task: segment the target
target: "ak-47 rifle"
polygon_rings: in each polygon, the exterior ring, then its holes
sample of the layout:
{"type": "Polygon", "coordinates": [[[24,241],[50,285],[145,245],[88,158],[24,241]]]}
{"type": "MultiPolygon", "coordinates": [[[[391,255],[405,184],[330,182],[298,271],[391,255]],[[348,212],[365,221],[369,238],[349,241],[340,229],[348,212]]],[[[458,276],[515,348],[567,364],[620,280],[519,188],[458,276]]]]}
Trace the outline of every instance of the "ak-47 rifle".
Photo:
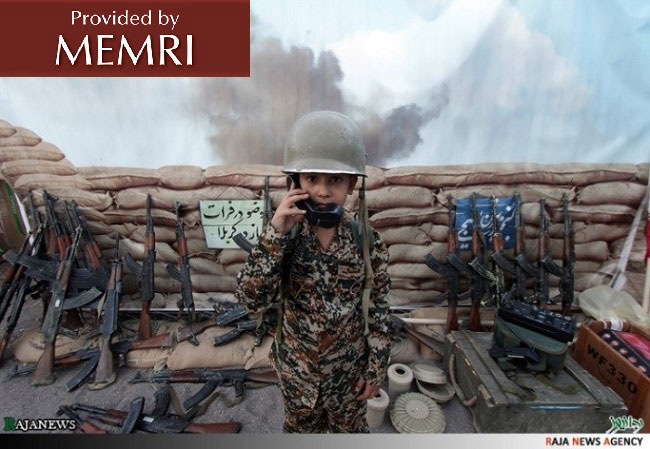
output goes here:
{"type": "Polygon", "coordinates": [[[71,222],[74,228],[81,227],[82,231],[82,237],[84,241],[84,253],[88,262],[89,268],[98,274],[100,280],[105,286],[108,281],[109,275],[108,265],[84,218],[80,215],[76,201],[69,203],[64,203],[71,222]]]}
{"type": "Polygon", "coordinates": [[[66,415],[71,419],[75,421],[77,427],[73,433],[88,434],[107,434],[108,432],[95,424],[88,420],[85,420],[78,414],[69,406],[60,406],[56,413],[57,416],[66,415]]]}
{"type": "Polygon", "coordinates": [[[546,270],[555,276],[560,277],[560,284],[562,308],[562,314],[566,315],[570,315],[570,311],[574,298],[574,275],[575,253],[574,237],[571,219],[568,208],[568,194],[565,192],[562,199],[563,203],[563,219],[564,223],[563,236],[563,256],[562,267],[559,267],[553,260],[550,254],[546,254],[542,261],[546,270]]]}
{"type": "Polygon", "coordinates": [[[180,214],[181,203],[175,202],[176,226],[177,247],[178,255],[178,263],[179,267],[177,270],[171,263],[167,265],[167,271],[174,279],[181,282],[181,299],[178,303],[179,311],[179,315],[184,311],[189,312],[191,321],[195,321],[196,319],[191,280],[187,243],[184,232],[184,224],[180,214]]]}
{"type": "MultiPolygon", "coordinates": [[[[54,233],[56,244],[59,254],[59,259],[63,260],[68,246],[70,245],[70,236],[66,233],[64,225],[59,219],[56,212],[55,207],[56,198],[51,195],[45,190],[43,190],[43,197],[47,213],[48,224],[54,233]]],[[[53,250],[52,249],[48,249],[48,253],[53,250]]]]}
{"type": "Polygon", "coordinates": [[[206,369],[194,369],[179,371],[164,371],[156,373],[148,377],[137,375],[128,383],[205,383],[204,387],[200,389],[197,393],[184,401],[182,405],[185,410],[189,410],[196,406],[206,398],[217,388],[221,386],[235,386],[235,396],[237,401],[243,399],[244,390],[243,383],[249,381],[271,384],[278,383],[277,373],[272,370],[262,372],[258,372],[235,368],[236,369],[222,369],[218,370],[206,369]]]}
{"type": "Polygon", "coordinates": [[[480,228],[480,215],[476,206],[477,194],[474,192],[471,199],[471,208],[473,220],[472,241],[471,247],[473,260],[469,264],[465,262],[456,254],[447,254],[447,261],[461,272],[465,273],[472,280],[471,308],[468,326],[468,330],[473,331],[480,331],[481,327],[480,316],[480,308],[481,302],[486,292],[486,277],[491,274],[487,268],[485,257],[487,256],[485,235],[480,228]]]}
{"type": "MultiPolygon", "coordinates": [[[[2,286],[0,289],[0,322],[1,322],[8,308],[14,293],[18,286],[18,282],[23,276],[25,268],[18,263],[13,263],[5,274],[2,286]]],[[[31,234],[28,234],[23,241],[19,253],[19,258],[28,251],[28,246],[31,234]]]]}
{"type": "MultiPolygon", "coordinates": [[[[445,332],[448,333],[459,329],[457,310],[459,291],[459,285],[460,277],[458,269],[449,263],[445,264],[439,263],[431,253],[424,257],[424,262],[429,268],[445,277],[447,284],[447,296],[448,302],[447,317],[445,327],[445,332]]],[[[453,197],[449,194],[447,198],[448,209],[447,255],[455,254],[458,258],[458,234],[455,223],[456,215],[453,203],[453,197]]]]}
{"type": "MultiPolygon", "coordinates": [[[[8,344],[10,336],[15,328],[21,313],[31,281],[31,278],[23,273],[12,281],[12,285],[5,293],[9,296],[0,311],[0,322],[2,322],[3,317],[11,299],[9,295],[13,295],[13,292],[16,291],[11,313],[7,321],[7,324],[0,338],[0,365],[1,365],[5,350],[8,344]]],[[[35,235],[29,251],[33,254],[40,252],[44,241],[44,227],[41,223],[38,228],[35,235]]]]}
{"type": "Polygon", "coordinates": [[[548,272],[543,262],[546,256],[549,241],[548,226],[545,213],[545,201],[542,197],[540,200],[540,234],[538,244],[538,262],[536,266],[527,261],[524,254],[517,255],[515,259],[518,265],[529,275],[535,278],[534,297],[533,302],[537,304],[549,304],[548,281],[548,272]]]}
{"type": "MultiPolygon", "coordinates": [[[[111,352],[120,356],[126,355],[130,351],[146,349],[150,349],[171,348],[176,344],[175,333],[167,333],[158,335],[146,340],[136,341],[123,340],[111,344],[111,352]]],[[[54,362],[54,367],[63,367],[76,365],[82,362],[96,358],[99,360],[100,348],[93,348],[91,349],[83,349],[67,354],[55,357],[54,362]]],[[[19,367],[16,365],[9,375],[12,377],[34,373],[35,365],[30,365],[23,367],[19,367]]]]}
{"type": "Polygon", "coordinates": [[[113,355],[111,349],[111,339],[118,326],[119,303],[122,289],[122,263],[119,252],[119,234],[117,234],[116,243],[112,263],[110,277],[106,288],[103,315],[103,320],[100,329],[102,337],[101,350],[95,374],[95,385],[106,386],[112,384],[116,379],[113,355]]]}
{"type": "MultiPolygon", "coordinates": [[[[493,195],[491,198],[491,207],[492,227],[493,231],[492,238],[492,260],[494,261],[494,253],[503,253],[504,243],[500,228],[500,225],[496,208],[496,199],[493,195]]],[[[502,270],[498,263],[494,262],[493,264],[493,274],[495,279],[494,288],[495,299],[497,306],[500,302],[505,290],[505,286],[504,275],[502,270]]]]}
{"type": "Polygon", "coordinates": [[[66,301],[66,294],[81,235],[81,229],[77,228],[72,244],[66,248],[63,260],[60,261],[57,273],[57,277],[52,287],[52,298],[43,322],[42,331],[45,345],[44,350],[37,364],[32,382],[33,385],[45,385],[53,383],[54,379],[55,340],[57,335],[64,310],[79,307],[79,303],[87,302],[89,298],[95,299],[101,292],[94,288],[66,301]],[[71,304],[63,304],[67,302],[71,304]]]}
{"type": "MultiPolygon", "coordinates": [[[[493,251],[491,257],[495,265],[514,278],[511,289],[506,293],[507,297],[508,301],[513,299],[523,301],[525,296],[525,277],[522,269],[518,264],[510,262],[503,253],[503,239],[500,233],[495,239],[493,236],[493,251]]],[[[525,254],[525,249],[524,245],[525,235],[523,220],[521,214],[521,194],[515,193],[515,219],[516,235],[514,252],[515,256],[521,254],[525,254]]],[[[500,305],[502,301],[497,302],[500,305]]]]}
{"type": "Polygon", "coordinates": [[[154,296],[155,291],[154,280],[154,266],[156,258],[155,241],[155,233],[153,219],[151,213],[152,196],[148,193],[146,203],[146,223],[144,243],[145,251],[145,259],[141,265],[136,262],[128,252],[125,257],[125,261],[128,267],[137,275],[140,280],[141,292],[140,290],[141,309],[138,333],[138,338],[144,340],[151,337],[151,327],[150,306],[154,296]]]}
{"type": "MultiPolygon", "coordinates": [[[[146,432],[155,433],[162,433],[166,434],[177,433],[211,434],[226,433],[238,433],[242,425],[237,422],[213,423],[194,424],[182,419],[178,417],[171,418],[159,417],[143,414],[136,422],[135,428],[146,432]]],[[[76,411],[82,411],[87,413],[104,423],[121,428],[124,420],[127,416],[129,412],[115,409],[107,409],[81,404],[74,404],[70,407],[76,411]]]]}
{"type": "Polygon", "coordinates": [[[260,346],[264,337],[268,331],[277,327],[277,314],[272,314],[266,313],[263,318],[261,323],[257,320],[241,320],[236,322],[236,327],[230,331],[223,335],[215,337],[213,341],[213,346],[219,346],[227,343],[235,339],[244,332],[253,331],[256,339],[254,346],[260,346]]]}

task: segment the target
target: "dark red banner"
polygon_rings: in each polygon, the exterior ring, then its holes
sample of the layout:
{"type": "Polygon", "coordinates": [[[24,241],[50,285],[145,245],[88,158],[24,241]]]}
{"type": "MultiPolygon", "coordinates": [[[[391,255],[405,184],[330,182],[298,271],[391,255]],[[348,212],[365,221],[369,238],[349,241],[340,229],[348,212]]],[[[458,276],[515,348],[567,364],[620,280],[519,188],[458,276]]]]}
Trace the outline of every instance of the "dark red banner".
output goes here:
{"type": "Polygon", "coordinates": [[[250,0],[157,0],[112,1],[102,0],[63,1],[51,0],[29,1],[0,1],[0,76],[88,76],[92,77],[103,76],[117,77],[146,76],[156,77],[167,76],[179,77],[250,76],[250,0]]]}

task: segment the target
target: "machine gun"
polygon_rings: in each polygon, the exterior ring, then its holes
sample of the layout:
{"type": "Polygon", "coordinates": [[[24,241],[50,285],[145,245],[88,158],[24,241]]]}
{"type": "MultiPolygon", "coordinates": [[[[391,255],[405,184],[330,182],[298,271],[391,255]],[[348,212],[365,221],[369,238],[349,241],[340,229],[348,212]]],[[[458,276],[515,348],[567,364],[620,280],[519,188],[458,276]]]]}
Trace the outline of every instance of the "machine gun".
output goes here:
{"type": "Polygon", "coordinates": [[[540,234],[538,244],[538,262],[536,266],[526,261],[524,254],[518,254],[515,259],[520,268],[535,279],[534,296],[534,304],[549,304],[548,281],[548,272],[543,262],[546,256],[548,245],[549,236],[548,231],[548,225],[545,213],[545,201],[542,197],[540,200],[540,234]]]}
{"type": "Polygon", "coordinates": [[[74,229],[80,227],[82,230],[82,236],[84,243],[84,253],[88,262],[88,268],[97,273],[100,282],[103,282],[104,286],[108,282],[109,274],[108,265],[98,245],[89,229],[85,219],[81,216],[76,201],[69,203],[64,203],[71,222],[74,229]]]}
{"type": "Polygon", "coordinates": [[[178,269],[174,267],[171,263],[167,265],[167,271],[174,279],[181,282],[181,299],[178,303],[179,310],[179,314],[185,311],[189,312],[191,321],[195,321],[196,319],[192,288],[187,243],[184,232],[184,223],[180,216],[180,210],[181,206],[179,202],[175,202],[176,226],[177,247],[178,255],[178,269]]]}
{"type": "Polygon", "coordinates": [[[151,213],[152,196],[148,193],[146,203],[146,212],[147,216],[144,242],[145,252],[145,259],[141,265],[134,261],[130,254],[126,254],[125,261],[128,267],[137,275],[140,280],[141,289],[140,298],[142,302],[141,309],[138,333],[138,338],[143,340],[151,337],[151,327],[150,306],[153,299],[155,290],[154,281],[154,266],[156,258],[155,243],[155,234],[153,220],[151,213]]]}
{"type": "Polygon", "coordinates": [[[569,315],[574,298],[574,275],[575,253],[574,237],[571,219],[568,208],[568,194],[565,192],[562,199],[563,203],[563,220],[564,224],[563,235],[563,252],[562,267],[559,267],[553,260],[550,254],[546,254],[542,260],[542,262],[547,271],[560,278],[560,283],[562,310],[562,314],[569,315]]]}
{"type": "MultiPolygon", "coordinates": [[[[429,268],[445,277],[447,284],[447,291],[448,309],[445,327],[445,332],[448,333],[459,329],[457,313],[457,307],[458,303],[460,275],[458,269],[449,263],[445,264],[439,263],[431,253],[424,257],[424,262],[429,268]]],[[[456,215],[453,203],[453,197],[448,194],[448,222],[447,245],[447,254],[459,257],[458,252],[458,234],[455,223],[456,215]]]]}

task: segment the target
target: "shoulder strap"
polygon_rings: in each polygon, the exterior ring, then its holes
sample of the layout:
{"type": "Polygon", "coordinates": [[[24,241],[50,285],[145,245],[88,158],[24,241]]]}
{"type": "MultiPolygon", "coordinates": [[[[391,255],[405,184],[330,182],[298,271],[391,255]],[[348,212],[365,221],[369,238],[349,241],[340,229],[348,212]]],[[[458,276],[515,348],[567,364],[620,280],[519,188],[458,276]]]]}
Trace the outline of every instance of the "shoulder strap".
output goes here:
{"type": "MultiPolygon", "coordinates": [[[[352,231],[357,247],[361,251],[363,251],[363,236],[361,232],[360,225],[359,221],[354,219],[350,219],[350,224],[352,231]]],[[[370,242],[369,248],[371,252],[374,246],[375,240],[374,232],[369,232],[369,238],[370,242]]]]}

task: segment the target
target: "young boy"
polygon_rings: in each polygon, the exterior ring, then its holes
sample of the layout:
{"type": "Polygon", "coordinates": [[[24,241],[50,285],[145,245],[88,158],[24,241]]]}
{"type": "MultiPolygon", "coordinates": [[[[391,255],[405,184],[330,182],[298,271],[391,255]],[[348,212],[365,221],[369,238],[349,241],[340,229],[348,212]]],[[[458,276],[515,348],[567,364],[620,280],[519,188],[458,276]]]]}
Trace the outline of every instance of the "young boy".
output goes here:
{"type": "Polygon", "coordinates": [[[365,152],[359,130],[351,119],[337,112],[319,111],[303,116],[290,131],[285,148],[284,172],[292,177],[291,190],[281,202],[238,276],[238,285],[235,296],[251,313],[256,314],[277,303],[280,322],[272,350],[272,362],[279,375],[285,411],[284,432],[316,433],[333,432],[368,432],[366,417],[366,400],[375,396],[384,380],[390,351],[390,336],[388,332],[388,294],[390,279],[387,271],[388,251],[379,234],[373,231],[365,243],[360,235],[363,224],[342,208],[348,195],[352,194],[358,176],[365,176],[365,152]],[[371,285],[367,324],[370,333],[364,336],[365,320],[362,305],[362,296],[365,285],[371,285]],[[373,275],[370,283],[365,274],[363,244],[368,246],[373,275]],[[311,209],[308,213],[304,203],[310,201],[311,209]]]}

